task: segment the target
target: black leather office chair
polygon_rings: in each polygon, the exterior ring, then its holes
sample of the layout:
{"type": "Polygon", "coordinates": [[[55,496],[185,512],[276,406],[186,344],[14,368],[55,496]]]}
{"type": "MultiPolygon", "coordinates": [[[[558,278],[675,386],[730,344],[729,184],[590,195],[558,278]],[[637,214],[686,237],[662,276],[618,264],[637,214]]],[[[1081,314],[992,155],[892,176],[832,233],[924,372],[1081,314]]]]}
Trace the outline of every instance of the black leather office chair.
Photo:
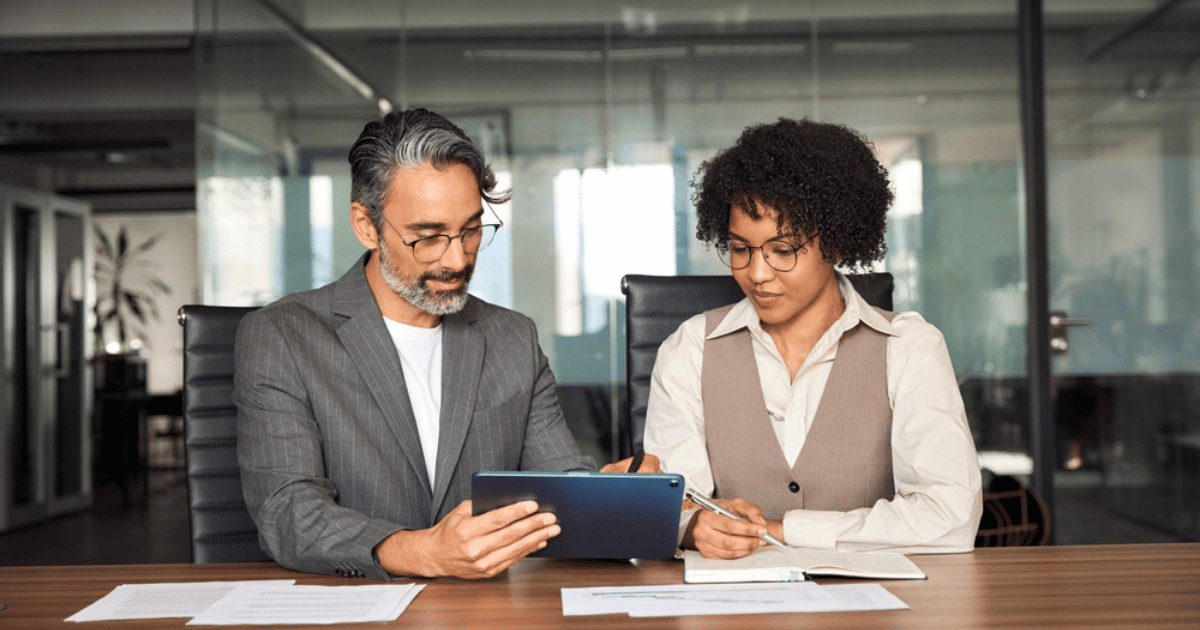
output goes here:
{"type": "Polygon", "coordinates": [[[236,456],[237,412],[233,402],[234,342],[238,325],[242,317],[255,308],[185,305],[179,309],[179,322],[183,326],[184,346],[184,374],[183,410],[185,433],[185,450],[193,563],[255,561],[271,560],[259,547],[257,529],[245,505],[236,456]]]}
{"type": "MultiPolygon", "coordinates": [[[[622,291],[626,297],[626,328],[628,400],[626,417],[622,418],[621,434],[617,440],[620,457],[628,457],[641,446],[652,371],[659,345],[687,319],[696,314],[741,300],[745,295],[731,275],[703,276],[665,276],[627,275],[622,280],[622,291]]],[[[894,280],[891,273],[852,274],[848,276],[855,287],[869,304],[891,311],[894,280]]]]}

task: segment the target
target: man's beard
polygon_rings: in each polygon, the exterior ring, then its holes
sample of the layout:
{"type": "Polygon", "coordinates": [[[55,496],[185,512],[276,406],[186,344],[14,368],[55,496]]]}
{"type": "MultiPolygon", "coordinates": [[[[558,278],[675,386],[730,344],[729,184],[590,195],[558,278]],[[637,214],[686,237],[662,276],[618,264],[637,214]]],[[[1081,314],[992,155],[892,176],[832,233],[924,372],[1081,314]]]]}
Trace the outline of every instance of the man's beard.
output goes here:
{"type": "Polygon", "coordinates": [[[385,283],[396,293],[417,308],[429,314],[440,316],[458,312],[465,307],[468,297],[468,286],[473,273],[473,265],[467,265],[463,270],[456,272],[444,270],[437,272],[427,272],[414,279],[410,279],[392,271],[390,252],[385,240],[379,239],[379,267],[385,283]],[[459,288],[446,291],[431,291],[427,285],[428,280],[443,281],[453,281],[463,279],[463,285],[459,288]]]}

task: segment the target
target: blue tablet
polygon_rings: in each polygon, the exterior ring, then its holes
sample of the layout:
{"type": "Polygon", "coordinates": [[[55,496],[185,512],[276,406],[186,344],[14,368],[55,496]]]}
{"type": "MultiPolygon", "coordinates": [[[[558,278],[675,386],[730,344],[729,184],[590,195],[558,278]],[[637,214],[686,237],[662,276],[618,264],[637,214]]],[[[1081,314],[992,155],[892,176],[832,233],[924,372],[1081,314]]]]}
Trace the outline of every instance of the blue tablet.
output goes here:
{"type": "Polygon", "coordinates": [[[536,500],[540,511],[556,513],[562,532],[549,540],[546,547],[531,555],[536,557],[617,559],[673,557],[677,546],[678,525],[685,484],[683,477],[677,474],[570,472],[523,472],[479,471],[472,478],[473,511],[476,515],[523,500],[536,500]]]}

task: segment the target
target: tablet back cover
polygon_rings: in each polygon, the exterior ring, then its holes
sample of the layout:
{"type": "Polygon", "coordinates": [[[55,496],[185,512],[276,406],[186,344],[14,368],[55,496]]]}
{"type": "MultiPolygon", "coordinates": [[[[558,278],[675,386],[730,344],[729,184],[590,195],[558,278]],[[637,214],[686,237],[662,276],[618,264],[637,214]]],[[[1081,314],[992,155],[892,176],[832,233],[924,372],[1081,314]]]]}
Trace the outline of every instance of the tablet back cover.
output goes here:
{"type": "Polygon", "coordinates": [[[577,472],[514,472],[480,471],[473,476],[472,485],[473,511],[478,514],[519,501],[532,499],[539,503],[539,512],[555,512],[562,530],[559,535],[549,540],[545,548],[530,555],[538,557],[616,559],[673,557],[676,549],[680,511],[685,484],[682,476],[675,474],[632,474],[577,472]]]}

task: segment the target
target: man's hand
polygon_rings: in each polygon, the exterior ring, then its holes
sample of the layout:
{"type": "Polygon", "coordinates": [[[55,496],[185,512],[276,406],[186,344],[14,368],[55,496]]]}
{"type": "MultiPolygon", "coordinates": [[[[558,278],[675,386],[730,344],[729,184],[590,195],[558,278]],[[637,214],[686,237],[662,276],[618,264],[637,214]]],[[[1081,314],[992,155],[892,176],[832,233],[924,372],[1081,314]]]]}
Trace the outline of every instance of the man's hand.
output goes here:
{"type": "Polygon", "coordinates": [[[545,541],[561,532],[554,513],[535,514],[538,505],[532,501],[524,501],[490,511],[478,516],[472,516],[472,505],[470,500],[461,503],[440,522],[426,530],[405,530],[394,533],[376,547],[381,567],[393,575],[430,577],[449,576],[469,579],[484,578],[495,576],[528,555],[547,546],[545,541]]]}
{"type": "Polygon", "coordinates": [[[682,547],[698,549],[704,557],[730,559],[746,556],[761,546],[768,544],[760,538],[765,534],[778,532],[777,538],[782,539],[782,521],[769,521],[764,518],[759,507],[741,498],[733,499],[712,499],[730,512],[738,515],[747,520],[732,519],[702,508],[695,515],[684,538],[682,547]]]}
{"type": "Polygon", "coordinates": [[[615,462],[607,464],[599,470],[603,473],[623,473],[628,472],[651,473],[662,473],[659,457],[651,454],[645,454],[644,458],[639,467],[636,471],[629,471],[628,469],[634,458],[628,458],[615,462]]]}

